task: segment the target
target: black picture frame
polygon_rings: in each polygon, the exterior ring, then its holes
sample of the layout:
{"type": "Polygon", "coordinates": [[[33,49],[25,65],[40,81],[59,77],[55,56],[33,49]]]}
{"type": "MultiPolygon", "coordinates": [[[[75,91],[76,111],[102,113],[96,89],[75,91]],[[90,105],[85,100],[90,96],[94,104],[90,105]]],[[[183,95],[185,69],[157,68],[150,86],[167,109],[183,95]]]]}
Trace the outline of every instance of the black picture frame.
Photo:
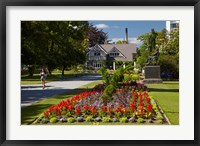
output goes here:
{"type": "Polygon", "coordinates": [[[199,29],[200,23],[200,4],[199,0],[122,0],[76,0],[0,0],[0,144],[3,146],[14,146],[29,145],[27,146],[36,145],[43,145],[41,146],[48,145],[54,146],[65,145],[71,145],[75,146],[84,145],[114,145],[118,146],[125,145],[139,145],[143,146],[148,145],[148,146],[159,145],[164,146],[168,145],[185,146],[194,146],[200,145],[200,137],[199,133],[200,129],[199,121],[200,106],[199,108],[200,103],[199,96],[200,90],[198,90],[199,86],[199,76],[198,76],[200,68],[199,66],[200,64],[200,51],[198,50],[200,45],[200,27],[199,29]],[[194,46],[195,44],[194,53],[194,75],[195,79],[194,84],[194,127],[195,125],[194,134],[194,140],[143,140],[144,141],[138,140],[124,140],[126,141],[120,140],[116,141],[110,140],[104,141],[106,140],[100,140],[96,141],[92,140],[78,140],[74,141],[70,140],[61,140],[63,141],[55,140],[50,141],[46,140],[7,140],[6,137],[6,7],[9,6],[194,6],[194,28],[195,32],[194,37],[194,46]]]}

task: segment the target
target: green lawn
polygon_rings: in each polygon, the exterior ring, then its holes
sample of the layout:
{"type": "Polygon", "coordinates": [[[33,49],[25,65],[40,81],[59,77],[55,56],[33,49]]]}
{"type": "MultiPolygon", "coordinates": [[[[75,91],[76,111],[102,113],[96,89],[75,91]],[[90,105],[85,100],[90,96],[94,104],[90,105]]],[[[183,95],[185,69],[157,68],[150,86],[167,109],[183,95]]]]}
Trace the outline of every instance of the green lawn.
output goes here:
{"type": "Polygon", "coordinates": [[[176,125],[180,124],[179,123],[179,82],[177,81],[164,81],[164,83],[162,84],[151,84],[147,85],[150,90],[150,95],[152,95],[154,99],[156,99],[159,104],[167,116],[171,123],[171,124],[176,125]]]}
{"type": "Polygon", "coordinates": [[[92,88],[97,84],[101,83],[103,81],[99,80],[94,82],[93,82],[86,85],[79,87],[81,88],[76,89],[71,92],[66,93],[59,95],[47,98],[38,102],[33,104],[33,105],[26,107],[22,108],[21,111],[21,124],[29,124],[33,122],[40,114],[44,112],[44,110],[48,108],[52,105],[58,104],[61,100],[65,99],[84,91],[88,88],[92,88]]]}
{"type": "MultiPolygon", "coordinates": [[[[27,84],[40,84],[41,82],[40,78],[40,74],[34,74],[32,77],[28,75],[22,75],[21,78],[21,83],[22,85],[27,84]]],[[[48,82],[60,80],[61,73],[52,73],[51,75],[47,75],[46,83],[47,82],[48,82]]],[[[71,78],[76,76],[80,76],[83,74],[81,73],[77,73],[69,71],[65,71],[65,73],[64,78],[66,79],[71,78]]]]}

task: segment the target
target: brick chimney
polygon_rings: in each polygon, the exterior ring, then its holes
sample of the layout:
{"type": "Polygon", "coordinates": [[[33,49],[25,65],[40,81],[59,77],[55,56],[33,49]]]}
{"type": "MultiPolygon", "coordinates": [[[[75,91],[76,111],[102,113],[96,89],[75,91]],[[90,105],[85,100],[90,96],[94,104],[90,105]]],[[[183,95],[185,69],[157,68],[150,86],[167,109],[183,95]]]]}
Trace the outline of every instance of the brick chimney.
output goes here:
{"type": "Polygon", "coordinates": [[[125,30],[126,40],[125,40],[128,45],[128,28],[125,28],[125,30]]]}

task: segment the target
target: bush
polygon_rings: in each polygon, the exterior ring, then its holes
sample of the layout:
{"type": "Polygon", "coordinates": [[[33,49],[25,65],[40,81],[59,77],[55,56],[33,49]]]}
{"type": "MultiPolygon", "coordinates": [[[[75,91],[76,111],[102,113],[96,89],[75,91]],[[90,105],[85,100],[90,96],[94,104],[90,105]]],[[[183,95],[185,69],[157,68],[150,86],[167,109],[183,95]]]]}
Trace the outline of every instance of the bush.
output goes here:
{"type": "Polygon", "coordinates": [[[70,123],[76,122],[75,121],[75,119],[71,117],[66,120],[70,123]]]}
{"type": "Polygon", "coordinates": [[[127,117],[123,117],[122,119],[121,117],[119,121],[122,123],[124,123],[128,122],[128,121],[127,117]]]}
{"type": "Polygon", "coordinates": [[[166,77],[170,78],[179,78],[179,63],[177,57],[170,55],[160,55],[158,60],[160,67],[161,73],[170,75],[169,74],[171,75],[166,77]]]}
{"type": "Polygon", "coordinates": [[[48,119],[47,118],[43,118],[41,122],[43,124],[44,124],[48,123],[48,119]]]}
{"type": "Polygon", "coordinates": [[[50,123],[56,123],[57,121],[57,119],[58,118],[54,117],[50,119],[50,123]]]}
{"type": "Polygon", "coordinates": [[[161,120],[157,120],[157,123],[163,124],[163,120],[159,119],[161,120]]]}
{"type": "Polygon", "coordinates": [[[112,85],[107,86],[104,91],[104,95],[105,94],[109,96],[113,96],[111,95],[116,91],[116,87],[111,84],[112,85]]]}
{"type": "Polygon", "coordinates": [[[125,74],[124,76],[124,80],[125,82],[132,81],[139,80],[139,76],[136,74],[132,74],[128,75],[130,74],[125,74]]]}
{"type": "Polygon", "coordinates": [[[144,123],[144,119],[142,118],[138,118],[137,121],[139,123],[144,123]]]}
{"type": "Polygon", "coordinates": [[[103,117],[102,120],[104,122],[110,122],[110,118],[108,117],[103,117]]]}
{"type": "Polygon", "coordinates": [[[92,116],[88,116],[85,120],[88,122],[92,122],[93,121],[93,117],[92,116]]]}

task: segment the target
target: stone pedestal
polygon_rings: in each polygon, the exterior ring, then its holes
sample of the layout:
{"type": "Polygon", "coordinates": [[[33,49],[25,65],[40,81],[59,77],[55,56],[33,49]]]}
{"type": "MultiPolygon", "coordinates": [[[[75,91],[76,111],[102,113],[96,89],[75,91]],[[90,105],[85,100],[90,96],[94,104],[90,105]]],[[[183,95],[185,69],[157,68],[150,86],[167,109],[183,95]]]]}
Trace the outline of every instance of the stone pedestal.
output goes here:
{"type": "Polygon", "coordinates": [[[144,77],[145,75],[144,81],[143,79],[144,84],[156,84],[161,83],[163,82],[160,76],[160,66],[145,66],[144,69],[144,77]]]}

